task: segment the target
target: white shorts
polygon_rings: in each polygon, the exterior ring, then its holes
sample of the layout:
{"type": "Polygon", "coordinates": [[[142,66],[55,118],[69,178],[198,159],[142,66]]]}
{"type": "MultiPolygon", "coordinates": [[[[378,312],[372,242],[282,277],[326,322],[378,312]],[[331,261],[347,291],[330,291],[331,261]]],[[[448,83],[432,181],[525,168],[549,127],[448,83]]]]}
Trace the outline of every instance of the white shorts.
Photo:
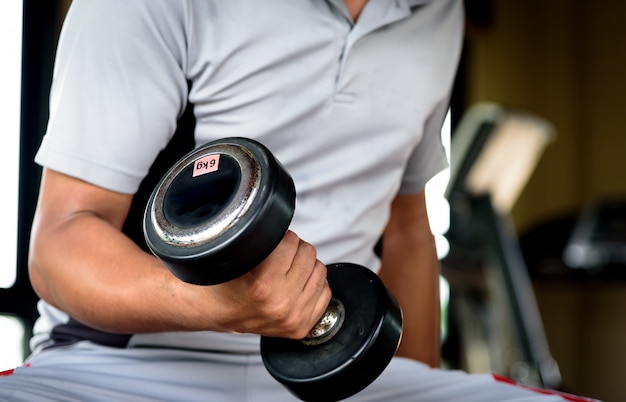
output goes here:
{"type": "MultiPolygon", "coordinates": [[[[271,377],[264,368],[260,355],[213,353],[152,348],[138,348],[118,349],[82,342],[71,346],[54,348],[40,353],[29,359],[25,365],[0,376],[0,401],[10,402],[69,401],[130,401],[171,401],[268,402],[297,401],[297,399],[271,377]]],[[[395,357],[383,374],[366,389],[345,401],[449,401],[478,402],[531,401],[535,402],[592,401],[587,399],[518,386],[488,374],[468,374],[463,372],[432,369],[416,361],[395,357]]]]}

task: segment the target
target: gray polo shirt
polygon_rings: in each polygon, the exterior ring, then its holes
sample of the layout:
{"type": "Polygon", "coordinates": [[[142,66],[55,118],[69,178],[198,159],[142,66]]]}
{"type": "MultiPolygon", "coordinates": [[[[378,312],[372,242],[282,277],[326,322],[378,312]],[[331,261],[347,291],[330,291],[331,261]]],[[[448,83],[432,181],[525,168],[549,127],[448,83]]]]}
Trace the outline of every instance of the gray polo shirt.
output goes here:
{"type": "MultiPolygon", "coordinates": [[[[447,108],[460,49],[463,26],[461,0],[369,0],[355,25],[341,0],[231,0],[227,1],[125,0],[94,1],[74,0],[62,31],[54,74],[48,130],[35,161],[42,165],[118,192],[134,193],[158,153],[170,141],[178,117],[191,101],[197,121],[195,136],[197,146],[220,137],[239,136],[257,139],[270,148],[294,178],[297,191],[296,212],[291,229],[318,248],[318,257],[325,262],[350,261],[377,270],[379,263],[372,250],[388,219],[389,205],[395,194],[421,192],[427,180],[447,165],[439,131],[447,108]]],[[[242,350],[256,347],[256,337],[209,334],[159,334],[135,336],[131,342],[194,345],[200,348],[242,350]]],[[[43,317],[37,329],[45,333],[68,317],[42,302],[43,317]]]]}

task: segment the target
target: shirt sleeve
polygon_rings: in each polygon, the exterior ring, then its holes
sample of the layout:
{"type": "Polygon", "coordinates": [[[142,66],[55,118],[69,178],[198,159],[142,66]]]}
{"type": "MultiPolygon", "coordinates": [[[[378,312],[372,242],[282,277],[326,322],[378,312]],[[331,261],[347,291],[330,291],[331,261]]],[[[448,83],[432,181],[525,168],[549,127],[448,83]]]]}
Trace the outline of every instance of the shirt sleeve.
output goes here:
{"type": "Polygon", "coordinates": [[[441,19],[436,23],[443,33],[444,38],[441,42],[445,44],[440,50],[438,61],[438,87],[440,91],[421,127],[422,136],[420,141],[414,149],[406,165],[399,191],[400,194],[409,194],[421,192],[425,189],[426,183],[434,176],[449,166],[445,148],[442,141],[442,126],[449,110],[449,106],[455,74],[458,64],[462,46],[464,17],[462,1],[449,1],[445,3],[438,3],[441,9],[440,15],[441,19]]]}
{"type": "Polygon", "coordinates": [[[176,121],[185,108],[187,92],[186,67],[186,2],[162,0],[74,0],[69,10],[59,39],[50,98],[50,115],[46,133],[35,160],[41,165],[114,191],[126,193],[134,193],[160,150],[164,148],[175,131],[176,121]]]}
{"type": "Polygon", "coordinates": [[[422,139],[415,149],[408,162],[399,192],[401,194],[406,194],[417,193],[423,191],[428,181],[434,176],[449,166],[449,164],[443,144],[442,139],[442,127],[449,108],[447,98],[446,101],[440,102],[425,123],[424,132],[422,139]]]}

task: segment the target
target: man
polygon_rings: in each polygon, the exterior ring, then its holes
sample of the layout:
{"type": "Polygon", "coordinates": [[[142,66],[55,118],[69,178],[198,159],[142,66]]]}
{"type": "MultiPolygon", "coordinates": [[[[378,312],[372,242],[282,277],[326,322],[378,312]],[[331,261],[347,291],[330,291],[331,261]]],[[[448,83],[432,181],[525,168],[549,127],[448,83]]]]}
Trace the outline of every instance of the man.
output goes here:
{"type": "Polygon", "coordinates": [[[367,266],[378,273],[403,308],[405,329],[398,353],[382,376],[353,400],[556,400],[482,376],[430,369],[439,365],[439,326],[438,265],[425,208],[424,184],[446,164],[439,132],[447,107],[462,38],[462,6],[459,0],[295,0],[289,1],[73,0],[60,40],[51,96],[51,112],[47,133],[36,160],[45,167],[32,235],[30,266],[31,282],[42,300],[32,343],[34,352],[25,365],[0,381],[0,396],[13,401],[60,400],[169,400],[270,401],[293,400],[293,396],[265,373],[258,351],[258,335],[302,338],[321,316],[331,296],[324,263],[347,261],[367,266]],[[267,146],[289,171],[297,187],[297,208],[290,230],[271,255],[244,276],[217,286],[194,286],[177,279],[123,230],[139,218],[128,213],[140,197],[135,195],[158,155],[171,142],[177,120],[191,104],[195,118],[194,142],[196,146],[218,138],[237,136],[253,138],[267,146]],[[372,250],[381,235],[384,239],[381,262],[372,250]]]}

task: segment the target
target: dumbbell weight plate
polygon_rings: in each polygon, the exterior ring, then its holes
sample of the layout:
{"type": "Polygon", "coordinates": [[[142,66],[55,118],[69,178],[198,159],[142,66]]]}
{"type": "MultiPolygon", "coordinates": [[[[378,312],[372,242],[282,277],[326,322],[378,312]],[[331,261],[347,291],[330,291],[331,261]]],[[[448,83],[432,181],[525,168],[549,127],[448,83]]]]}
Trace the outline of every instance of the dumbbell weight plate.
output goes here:
{"type": "Polygon", "coordinates": [[[144,236],[150,249],[177,277],[185,282],[202,285],[211,285],[226,282],[247,272],[263,260],[279,243],[289,226],[295,207],[295,187],[291,178],[266,147],[254,140],[243,138],[226,138],[209,143],[191,152],[181,159],[165,174],[152,193],[145,211],[143,223],[144,236]]]}
{"type": "MultiPolygon", "coordinates": [[[[255,141],[243,138],[227,138],[210,143],[191,152],[174,165],[159,182],[148,201],[143,220],[144,236],[150,249],[178,278],[186,282],[202,285],[223,283],[248,272],[275,249],[289,226],[295,207],[295,188],[292,179],[267,148],[255,141]]],[[[328,266],[328,280],[334,297],[341,302],[342,320],[323,336],[307,342],[261,337],[261,352],[268,371],[300,399],[312,401],[327,401],[344,399],[368,386],[386,367],[396,350],[401,336],[402,322],[399,306],[376,275],[368,269],[354,264],[334,264],[328,266]]]]}
{"type": "Polygon", "coordinates": [[[341,301],[345,309],[345,318],[338,332],[328,341],[314,346],[308,345],[299,340],[268,337],[261,337],[261,352],[264,363],[269,373],[299,398],[305,401],[335,401],[344,399],[362,390],[374,381],[389,363],[399,344],[402,331],[402,316],[401,311],[395,299],[386,289],[375,273],[362,266],[346,263],[328,265],[328,280],[334,297],[341,301]]]}

